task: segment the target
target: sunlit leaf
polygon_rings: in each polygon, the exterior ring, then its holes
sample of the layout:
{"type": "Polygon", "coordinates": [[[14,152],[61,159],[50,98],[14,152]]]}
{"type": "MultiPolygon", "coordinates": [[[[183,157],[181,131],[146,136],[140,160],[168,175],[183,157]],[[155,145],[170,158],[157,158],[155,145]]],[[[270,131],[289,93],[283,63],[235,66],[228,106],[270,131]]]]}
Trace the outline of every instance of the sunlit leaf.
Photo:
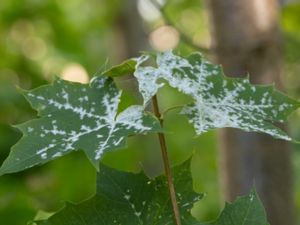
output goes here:
{"type": "Polygon", "coordinates": [[[189,120],[194,126],[197,134],[201,134],[211,129],[227,127],[238,128],[246,131],[250,131],[266,133],[276,138],[288,140],[292,140],[287,134],[277,127],[272,124],[275,122],[284,122],[289,114],[299,107],[299,102],[296,101],[275,90],[273,86],[251,85],[248,79],[231,78],[225,77],[220,66],[214,65],[204,60],[201,55],[196,53],[185,58],[175,55],[171,52],[166,52],[157,54],[157,67],[147,66],[140,65],[147,60],[148,56],[143,55],[137,61],[136,70],[134,74],[139,83],[139,89],[144,99],[144,106],[150,100],[165,83],[185,94],[191,96],[194,100],[194,102],[185,106],[182,113],[188,116],[189,120]]]}

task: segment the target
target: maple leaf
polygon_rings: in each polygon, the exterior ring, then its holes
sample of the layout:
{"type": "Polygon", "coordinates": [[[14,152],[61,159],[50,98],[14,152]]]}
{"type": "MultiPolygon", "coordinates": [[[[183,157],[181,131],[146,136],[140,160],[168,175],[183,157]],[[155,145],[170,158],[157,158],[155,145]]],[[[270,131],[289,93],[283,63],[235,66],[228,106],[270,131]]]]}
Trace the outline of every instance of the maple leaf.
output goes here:
{"type": "MultiPolygon", "coordinates": [[[[111,224],[134,225],[174,225],[173,213],[165,177],[162,175],[153,179],[149,178],[142,172],[138,174],[123,172],[110,168],[100,163],[100,171],[97,175],[97,188],[96,193],[93,197],[78,204],[68,203],[63,209],[56,213],[46,220],[36,221],[37,225],[54,225],[58,224],[71,225],[82,225],[86,224],[93,225],[111,224]]],[[[247,195],[239,197],[232,203],[226,203],[225,207],[218,218],[214,221],[205,223],[197,221],[191,214],[191,210],[194,204],[202,198],[204,194],[198,194],[193,191],[193,184],[190,169],[190,159],[173,168],[174,182],[177,195],[178,205],[182,225],[266,225],[267,222],[265,210],[254,189],[247,195]]]]}
{"type": "Polygon", "coordinates": [[[267,225],[266,213],[262,204],[257,195],[256,191],[253,188],[250,193],[244,196],[239,197],[232,203],[226,203],[224,208],[219,217],[216,221],[210,223],[200,224],[203,225],[242,225],[240,224],[247,225],[267,225]]]}
{"type": "MultiPolygon", "coordinates": [[[[173,212],[165,177],[162,175],[152,179],[148,178],[143,172],[136,174],[118,171],[100,164],[100,171],[97,175],[97,190],[95,196],[77,205],[68,203],[66,207],[45,221],[35,221],[39,225],[51,225],[62,224],[67,225],[82,224],[97,225],[104,224],[141,225],[171,225],[175,224],[173,217],[173,212]]],[[[178,201],[178,206],[181,216],[182,225],[195,225],[200,223],[192,216],[190,211],[194,203],[201,199],[204,195],[195,193],[193,189],[192,179],[190,169],[190,160],[185,161],[187,162],[173,168],[174,180],[178,201]]]]}
{"type": "Polygon", "coordinates": [[[72,151],[82,149],[96,168],[98,168],[98,162],[104,152],[115,149],[125,147],[127,136],[160,130],[159,122],[151,114],[143,112],[143,107],[135,105],[129,107],[117,115],[118,106],[120,101],[121,92],[116,87],[111,78],[96,77],[88,84],[84,84],[74,83],[56,78],[53,84],[42,86],[31,91],[23,91],[25,97],[38,112],[40,118],[29,121],[16,127],[22,131],[23,135],[21,139],[12,149],[10,154],[0,169],[0,174],[10,173],[22,170],[31,167],[35,165],[44,163],[66,154],[72,151]]]}
{"type": "Polygon", "coordinates": [[[135,65],[134,75],[137,79],[139,84],[139,88],[144,100],[144,107],[149,101],[158,91],[166,83],[183,93],[192,97],[194,101],[184,107],[181,113],[187,115],[189,122],[193,124],[198,135],[212,129],[227,127],[238,128],[247,131],[259,132],[268,134],[276,138],[287,140],[292,140],[286,133],[273,124],[275,122],[282,122],[286,120],[289,114],[300,106],[299,102],[288,97],[279,91],[275,90],[273,86],[251,85],[248,78],[243,79],[239,78],[230,78],[225,76],[220,66],[214,65],[207,61],[199,54],[195,53],[185,58],[175,55],[171,51],[157,54],[156,59],[157,67],[149,66],[143,66],[142,64],[149,59],[149,55],[142,55],[141,57],[129,60],[131,67],[123,68],[122,64],[113,68],[114,73],[106,72],[106,75],[121,75],[124,71],[128,72],[132,70],[133,65],[135,65]]]}

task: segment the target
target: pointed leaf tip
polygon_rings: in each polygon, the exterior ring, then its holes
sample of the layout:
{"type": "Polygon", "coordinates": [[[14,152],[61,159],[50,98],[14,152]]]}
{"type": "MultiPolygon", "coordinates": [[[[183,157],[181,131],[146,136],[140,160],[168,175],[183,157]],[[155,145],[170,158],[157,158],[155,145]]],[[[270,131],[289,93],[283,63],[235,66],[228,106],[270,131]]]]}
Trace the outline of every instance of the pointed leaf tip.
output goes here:
{"type": "Polygon", "coordinates": [[[254,188],[247,195],[239,197],[232,203],[226,203],[225,206],[218,219],[214,222],[205,224],[206,225],[234,225],[238,224],[249,225],[263,225],[267,224],[267,220],[265,211],[263,206],[254,188]]]}
{"type": "Polygon", "coordinates": [[[137,62],[135,58],[130,59],[126,60],[125,61],[118,65],[114,66],[107,70],[102,73],[102,75],[111,77],[115,77],[132,74],[134,73],[137,62]]]}

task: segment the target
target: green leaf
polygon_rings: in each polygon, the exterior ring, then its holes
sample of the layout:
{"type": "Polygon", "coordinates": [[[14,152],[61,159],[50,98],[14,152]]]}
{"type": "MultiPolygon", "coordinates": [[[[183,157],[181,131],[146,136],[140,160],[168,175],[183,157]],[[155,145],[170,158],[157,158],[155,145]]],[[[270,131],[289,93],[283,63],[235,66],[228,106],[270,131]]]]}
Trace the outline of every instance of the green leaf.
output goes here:
{"type": "MultiPolygon", "coordinates": [[[[112,169],[100,164],[100,172],[98,173],[97,192],[95,196],[88,200],[77,205],[69,203],[59,212],[45,221],[37,221],[37,225],[55,225],[59,224],[68,225],[108,225],[118,224],[127,225],[170,225],[175,224],[173,220],[173,213],[167,187],[165,176],[160,176],[154,179],[150,179],[142,172],[137,174],[122,172],[112,169]]],[[[182,225],[193,225],[200,224],[191,216],[190,211],[194,203],[200,199],[202,195],[193,192],[192,180],[190,170],[190,159],[179,166],[175,167],[173,171],[174,177],[174,182],[178,200],[178,205],[181,215],[182,225]]]]}
{"type": "Polygon", "coordinates": [[[24,91],[24,95],[31,104],[33,108],[37,110],[40,118],[32,120],[23,124],[16,126],[23,132],[23,136],[19,142],[13,147],[9,156],[5,161],[0,169],[0,174],[10,173],[26,169],[35,165],[45,163],[56,158],[64,155],[72,151],[82,149],[97,169],[99,160],[104,152],[118,148],[122,148],[126,146],[126,137],[130,135],[138,134],[155,131],[160,131],[159,121],[143,111],[143,107],[135,105],[129,107],[117,116],[117,111],[120,99],[121,93],[116,87],[112,80],[104,77],[96,77],[88,84],[82,84],[69,82],[57,78],[52,85],[42,86],[31,91],[24,91]]]}
{"type": "Polygon", "coordinates": [[[139,83],[139,89],[144,99],[144,107],[148,102],[166,82],[172,87],[177,89],[181,92],[192,97],[195,101],[183,108],[182,113],[188,116],[189,120],[194,126],[196,131],[199,135],[211,129],[227,127],[238,128],[247,131],[262,132],[279,139],[292,140],[287,134],[277,127],[272,124],[275,122],[282,122],[286,120],[288,115],[300,106],[299,102],[296,101],[275,90],[273,86],[251,85],[248,79],[231,78],[225,77],[220,66],[214,65],[204,60],[200,54],[195,53],[186,58],[174,55],[172,52],[158,53],[156,60],[157,68],[149,66],[141,66],[141,64],[147,60],[148,56],[142,55],[137,61],[136,70],[134,74],[139,83]]]}
{"type": "Polygon", "coordinates": [[[219,217],[216,221],[211,223],[203,224],[201,225],[267,225],[266,214],[263,206],[257,195],[256,191],[253,189],[248,195],[238,198],[234,203],[230,204],[231,203],[226,203],[225,207],[219,217]]]}
{"type": "Polygon", "coordinates": [[[137,62],[137,60],[133,58],[134,59],[129,59],[125,61],[119,65],[117,65],[113,67],[108,70],[105,71],[101,74],[103,75],[111,77],[116,77],[131,74],[135,71],[135,67],[137,62]]]}

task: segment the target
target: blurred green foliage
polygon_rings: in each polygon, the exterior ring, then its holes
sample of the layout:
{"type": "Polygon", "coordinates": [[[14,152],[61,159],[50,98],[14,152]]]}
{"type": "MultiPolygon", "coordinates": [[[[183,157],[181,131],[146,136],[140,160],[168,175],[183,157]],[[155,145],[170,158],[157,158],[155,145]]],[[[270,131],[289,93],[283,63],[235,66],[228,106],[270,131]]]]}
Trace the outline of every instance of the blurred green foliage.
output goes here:
{"type": "MultiPolygon", "coordinates": [[[[10,0],[1,2],[0,9],[0,164],[7,157],[10,148],[21,136],[20,132],[10,126],[37,116],[25,100],[17,91],[16,85],[27,90],[51,81],[54,75],[59,75],[68,65],[76,63],[84,68],[90,76],[104,67],[106,60],[117,63],[126,54],[120,43],[119,19],[126,1],[118,0],[10,0]]],[[[95,172],[83,153],[79,152],[68,155],[48,164],[19,173],[0,177],[0,223],[7,225],[21,225],[34,218],[38,210],[55,211],[63,207],[63,201],[80,202],[95,192],[95,172]]],[[[193,129],[183,117],[178,115],[176,109],[164,114],[170,158],[173,164],[178,164],[194,154],[192,168],[195,190],[208,194],[193,210],[193,214],[201,220],[209,220],[216,217],[221,207],[218,183],[217,167],[216,136],[214,131],[196,138],[193,129]]],[[[103,161],[107,164],[128,171],[139,171],[142,166],[150,177],[162,173],[163,169],[156,135],[132,137],[128,143],[128,149],[107,153],[103,161]]],[[[300,96],[300,82],[298,74],[300,70],[300,5],[294,4],[284,7],[281,20],[284,33],[285,60],[283,80],[291,94],[295,96],[300,96]]],[[[209,31],[207,13],[201,0],[170,0],[165,11],[171,21],[196,45],[209,46],[209,31]]],[[[162,112],[172,105],[177,105],[190,100],[168,87],[158,94],[162,112]]],[[[160,16],[150,21],[144,21],[144,27],[134,29],[142,29],[149,35],[166,22],[160,16]]],[[[296,190],[300,188],[300,158],[299,147],[295,146],[296,150],[293,158],[295,166],[296,190]]],[[[140,100],[132,90],[125,90],[124,105],[140,100]]],[[[296,139],[300,140],[300,121],[295,116],[292,120],[292,130],[296,139]]],[[[183,54],[196,50],[185,42],[179,42],[175,49],[183,54]]],[[[300,209],[300,191],[297,190],[296,197],[298,212],[300,209]]],[[[143,18],[133,18],[138,21],[143,18]]]]}
{"type": "MultiPolygon", "coordinates": [[[[284,46],[285,54],[284,75],[283,80],[289,92],[293,95],[298,98],[300,97],[300,79],[299,75],[300,71],[300,13],[300,4],[291,4],[283,8],[281,20],[282,28],[284,32],[284,46]]],[[[299,191],[300,183],[300,148],[299,144],[294,146],[295,151],[293,153],[293,160],[295,183],[295,200],[297,209],[296,214],[298,219],[298,223],[300,223],[300,189],[299,191]]],[[[291,131],[298,140],[300,140],[300,120],[299,118],[300,112],[298,109],[297,115],[295,115],[291,118],[290,129],[291,131]]]]}

